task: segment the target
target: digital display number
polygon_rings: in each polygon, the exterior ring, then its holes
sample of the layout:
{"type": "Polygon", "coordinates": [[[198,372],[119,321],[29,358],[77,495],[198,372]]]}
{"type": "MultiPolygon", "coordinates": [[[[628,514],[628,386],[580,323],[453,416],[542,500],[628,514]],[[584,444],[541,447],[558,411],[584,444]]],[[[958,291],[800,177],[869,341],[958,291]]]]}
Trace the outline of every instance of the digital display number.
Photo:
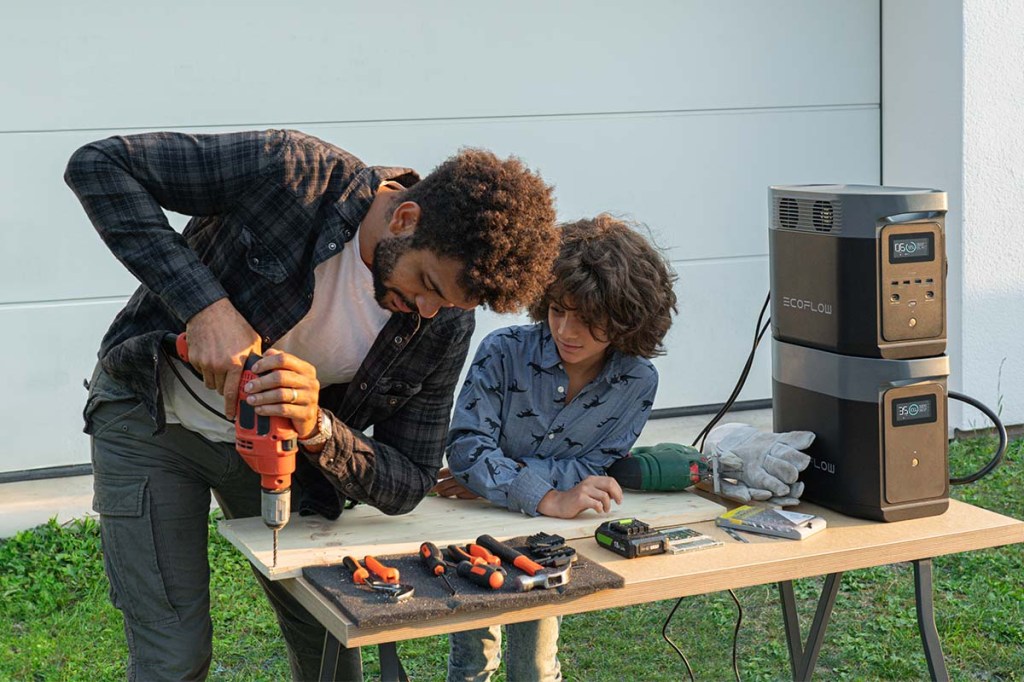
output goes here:
{"type": "Polygon", "coordinates": [[[933,394],[899,399],[892,401],[892,418],[893,426],[897,427],[914,424],[935,422],[937,418],[936,409],[936,398],[933,394]]]}
{"type": "Polygon", "coordinates": [[[893,236],[889,242],[889,263],[923,262],[932,260],[934,255],[934,235],[930,233],[918,233],[893,236]]]}

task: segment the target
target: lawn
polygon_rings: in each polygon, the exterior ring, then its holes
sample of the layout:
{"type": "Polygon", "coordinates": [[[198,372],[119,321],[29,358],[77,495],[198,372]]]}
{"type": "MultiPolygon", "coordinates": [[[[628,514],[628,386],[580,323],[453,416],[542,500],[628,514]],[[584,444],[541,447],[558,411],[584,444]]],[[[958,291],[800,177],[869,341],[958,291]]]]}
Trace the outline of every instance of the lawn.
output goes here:
{"type": "MultiPolygon", "coordinates": [[[[0,542],[0,624],[0,680],[108,680],[124,678],[125,649],[120,614],[108,603],[96,522],[81,519],[62,526],[53,522],[0,542]]],[[[936,620],[951,675],[956,680],[1020,680],[1024,672],[1024,544],[939,558],[934,561],[936,620]]],[[[846,573],[815,673],[819,680],[893,680],[928,679],[917,631],[911,565],[899,564],[846,573]]],[[[567,680],[678,680],[686,677],[680,659],[659,636],[663,622],[675,600],[564,618],[561,657],[567,680]]],[[[212,529],[212,518],[210,547],[215,634],[213,680],[284,680],[290,675],[274,617],[241,555],[212,529]]],[[[669,633],[689,657],[698,680],[732,680],[730,653],[736,607],[726,593],[686,599],[672,621],[669,633]]],[[[738,590],[745,617],[739,635],[740,668],[743,680],[789,680],[789,668],[774,585],[738,590]]],[[[1003,466],[977,484],[953,489],[953,497],[1017,518],[1024,518],[1024,438],[1012,443],[1003,466]]],[[[433,637],[401,643],[399,649],[405,666],[415,680],[443,680],[447,646],[445,637],[433,637]]],[[[993,442],[981,439],[952,444],[951,459],[957,476],[979,468],[993,442]]],[[[822,581],[809,579],[796,582],[796,593],[806,632],[822,581]]],[[[363,652],[367,677],[377,676],[376,650],[363,652]]]]}

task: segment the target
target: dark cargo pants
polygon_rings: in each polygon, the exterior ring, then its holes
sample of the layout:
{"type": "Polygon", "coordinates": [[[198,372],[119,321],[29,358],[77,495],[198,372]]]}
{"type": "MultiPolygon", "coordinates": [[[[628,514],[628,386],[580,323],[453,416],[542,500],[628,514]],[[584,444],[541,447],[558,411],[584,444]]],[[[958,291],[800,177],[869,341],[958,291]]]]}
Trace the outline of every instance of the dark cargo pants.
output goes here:
{"type": "MultiPolygon", "coordinates": [[[[129,653],[128,680],[188,680],[205,679],[212,659],[212,626],[210,614],[210,575],[207,552],[210,494],[212,490],[226,518],[260,516],[259,480],[229,443],[213,443],[177,425],[168,425],[163,435],[153,437],[154,424],[139,401],[117,396],[118,390],[101,371],[93,376],[87,413],[92,427],[92,459],[94,475],[94,510],[100,514],[102,544],[112,603],[122,612],[129,653]]],[[[325,632],[323,626],[283,589],[254,571],[273,607],[286,642],[292,674],[296,680],[317,679],[325,632]]],[[[352,669],[350,658],[359,656],[358,649],[344,650],[340,670],[352,669]]]]}

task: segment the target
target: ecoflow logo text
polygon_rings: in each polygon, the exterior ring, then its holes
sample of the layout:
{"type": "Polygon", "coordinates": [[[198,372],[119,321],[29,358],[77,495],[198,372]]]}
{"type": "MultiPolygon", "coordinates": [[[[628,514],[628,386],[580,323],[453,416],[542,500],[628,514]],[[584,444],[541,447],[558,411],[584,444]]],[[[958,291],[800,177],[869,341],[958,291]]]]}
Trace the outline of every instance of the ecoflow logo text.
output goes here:
{"type": "Polygon", "coordinates": [[[832,315],[832,304],[817,302],[811,300],[784,296],[782,300],[783,307],[795,309],[808,312],[826,315],[832,315]]]}

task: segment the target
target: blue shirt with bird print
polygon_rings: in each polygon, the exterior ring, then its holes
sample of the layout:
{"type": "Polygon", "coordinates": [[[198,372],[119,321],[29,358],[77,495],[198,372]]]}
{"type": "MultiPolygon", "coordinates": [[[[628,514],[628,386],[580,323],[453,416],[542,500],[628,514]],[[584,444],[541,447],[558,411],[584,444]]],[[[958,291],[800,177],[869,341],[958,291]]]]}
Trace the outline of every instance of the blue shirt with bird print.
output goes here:
{"type": "Polygon", "coordinates": [[[649,417],[658,385],[658,372],[649,360],[611,350],[599,375],[567,403],[569,380],[546,321],[530,325],[509,327],[492,332],[481,342],[458,398],[448,437],[447,464],[458,481],[496,505],[536,517],[538,504],[550,490],[570,490],[588,476],[606,474],[605,468],[629,453],[649,417]]]}

